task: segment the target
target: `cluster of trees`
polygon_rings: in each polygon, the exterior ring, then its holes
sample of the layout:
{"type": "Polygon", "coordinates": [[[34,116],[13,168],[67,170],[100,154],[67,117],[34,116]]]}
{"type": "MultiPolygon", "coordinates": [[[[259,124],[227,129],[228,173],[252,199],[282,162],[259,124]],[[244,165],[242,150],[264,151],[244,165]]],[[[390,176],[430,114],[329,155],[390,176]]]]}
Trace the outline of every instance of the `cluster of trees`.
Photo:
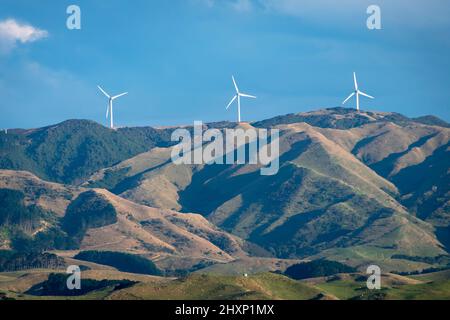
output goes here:
{"type": "Polygon", "coordinates": [[[90,228],[97,228],[108,225],[113,224],[117,222],[117,214],[115,208],[105,199],[94,191],[90,190],[79,195],[68,207],[61,224],[62,228],[67,234],[71,241],[71,247],[74,249],[78,248],[86,232],[90,228]]]}
{"type": "Polygon", "coordinates": [[[391,257],[393,259],[400,259],[412,261],[425,263],[433,265],[441,265],[437,267],[432,267],[420,270],[405,272],[392,272],[394,273],[405,276],[413,275],[424,274],[441,271],[445,270],[450,269],[450,255],[439,255],[431,257],[410,256],[401,254],[396,254],[391,257]]]}
{"type": "Polygon", "coordinates": [[[34,205],[26,205],[24,192],[8,189],[0,189],[0,221],[1,237],[5,240],[10,240],[11,247],[14,251],[27,254],[30,253],[39,253],[51,249],[66,249],[74,246],[73,241],[59,226],[56,216],[51,213],[46,212],[34,205]],[[48,225],[45,230],[39,231],[42,221],[46,221],[48,225]],[[33,232],[36,235],[32,236],[33,232]]]}
{"type": "Polygon", "coordinates": [[[421,262],[429,264],[450,264],[450,255],[439,255],[430,257],[412,256],[405,255],[401,254],[395,254],[390,258],[395,259],[400,259],[418,262],[421,262]]]}
{"type": "Polygon", "coordinates": [[[32,287],[25,293],[40,296],[80,296],[90,292],[108,287],[112,287],[111,290],[118,290],[129,287],[135,284],[136,282],[128,280],[101,280],[101,281],[90,279],[81,279],[81,288],[76,290],[69,290],[67,287],[67,279],[69,275],[58,273],[52,273],[47,280],[32,287]]]}
{"type": "Polygon", "coordinates": [[[40,253],[49,250],[55,249],[64,250],[72,248],[76,245],[73,240],[65,233],[59,228],[55,226],[48,229],[44,231],[38,233],[34,236],[30,236],[30,235],[19,230],[14,232],[11,237],[11,245],[12,249],[18,252],[27,253],[40,253]]]}
{"type": "Polygon", "coordinates": [[[152,261],[141,256],[137,255],[120,252],[106,251],[83,251],[79,253],[73,258],[80,260],[88,261],[114,267],[121,271],[126,272],[142,274],[157,275],[162,275],[162,272],[156,266],[152,261]]]}
{"type": "Polygon", "coordinates": [[[416,275],[423,274],[431,273],[440,271],[449,270],[450,270],[450,264],[446,265],[448,266],[436,267],[432,267],[421,270],[412,271],[406,272],[391,272],[393,273],[404,276],[416,275]]]}
{"type": "Polygon", "coordinates": [[[8,250],[0,250],[0,272],[7,272],[20,270],[33,269],[60,269],[65,267],[65,263],[63,259],[53,254],[47,253],[27,253],[19,252],[8,250]]]}
{"type": "Polygon", "coordinates": [[[48,268],[57,269],[64,265],[62,259],[45,251],[55,249],[63,250],[78,249],[87,229],[111,224],[117,222],[117,216],[114,207],[105,199],[93,191],[83,193],[69,205],[65,217],[61,220],[51,213],[46,212],[34,205],[26,205],[24,192],[8,189],[0,189],[0,241],[9,241],[11,250],[0,251],[0,271],[8,271],[23,270],[33,268],[48,268]],[[45,229],[39,230],[42,226],[42,221],[47,221],[45,229]]]}
{"type": "Polygon", "coordinates": [[[354,268],[335,261],[331,261],[324,259],[320,259],[309,262],[297,264],[293,265],[286,269],[284,274],[294,279],[302,279],[334,275],[340,273],[352,273],[358,271],[354,268]]]}
{"type": "Polygon", "coordinates": [[[41,217],[45,214],[37,206],[25,206],[24,201],[24,194],[19,191],[8,189],[0,189],[0,226],[22,230],[29,233],[33,232],[39,226],[41,217]]]}
{"type": "Polygon", "coordinates": [[[149,127],[135,128],[124,128],[117,131],[110,130],[92,121],[80,120],[68,120],[57,125],[39,129],[31,132],[23,131],[0,136],[0,148],[3,152],[0,158],[0,167],[4,169],[23,170],[35,173],[43,179],[61,183],[74,184],[88,177],[98,170],[112,165],[146,151],[155,146],[163,147],[173,144],[170,140],[171,130],[167,129],[154,129],[149,127]]]}
{"type": "Polygon", "coordinates": [[[27,254],[30,253],[37,253],[56,248],[61,249],[68,247],[68,239],[66,234],[59,228],[55,216],[50,213],[46,212],[34,205],[26,205],[24,192],[8,189],[0,189],[0,229],[1,231],[0,240],[10,240],[11,246],[14,251],[27,254]],[[36,233],[38,230],[41,226],[42,220],[47,221],[50,226],[46,229],[36,233]],[[35,236],[31,236],[35,232],[35,236]]]}
{"type": "MultiPolygon", "coordinates": [[[[285,115],[279,116],[273,118],[257,122],[253,125],[256,127],[270,127],[282,124],[288,124],[292,123],[305,122],[313,126],[325,128],[348,129],[364,125],[370,122],[369,118],[363,116],[358,114],[353,114],[352,117],[344,117],[340,118],[330,117],[330,115],[300,114],[289,114],[285,115]]],[[[355,111],[345,108],[338,107],[328,109],[331,113],[338,115],[343,115],[351,113],[355,111]]]]}

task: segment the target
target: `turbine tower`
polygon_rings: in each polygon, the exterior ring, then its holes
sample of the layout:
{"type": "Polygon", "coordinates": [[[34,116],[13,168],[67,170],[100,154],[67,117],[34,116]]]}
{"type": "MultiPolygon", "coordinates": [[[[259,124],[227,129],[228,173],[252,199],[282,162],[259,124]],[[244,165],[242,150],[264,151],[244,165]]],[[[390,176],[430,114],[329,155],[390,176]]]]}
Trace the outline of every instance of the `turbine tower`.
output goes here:
{"type": "Polygon", "coordinates": [[[240,108],[241,107],[240,98],[243,97],[251,98],[256,99],[256,96],[251,95],[242,93],[239,90],[235,80],[234,76],[232,76],[232,80],[236,91],[236,93],[232,99],[227,106],[226,108],[227,110],[236,99],[237,99],[238,109],[238,123],[242,122],[241,121],[241,117],[240,108]]]}
{"type": "Polygon", "coordinates": [[[98,85],[98,89],[108,98],[108,104],[106,114],[106,118],[108,118],[109,113],[110,115],[110,128],[113,129],[114,129],[113,116],[113,101],[118,98],[127,94],[128,94],[128,92],[122,93],[118,95],[114,96],[111,96],[107,93],[98,85]]]}
{"type": "Polygon", "coordinates": [[[361,95],[367,97],[371,99],[373,99],[375,98],[359,90],[355,72],[353,72],[354,81],[355,91],[350,94],[342,103],[343,106],[350,98],[352,98],[355,94],[356,96],[356,106],[358,113],[360,110],[360,106],[359,102],[360,98],[359,95],[361,95]]]}

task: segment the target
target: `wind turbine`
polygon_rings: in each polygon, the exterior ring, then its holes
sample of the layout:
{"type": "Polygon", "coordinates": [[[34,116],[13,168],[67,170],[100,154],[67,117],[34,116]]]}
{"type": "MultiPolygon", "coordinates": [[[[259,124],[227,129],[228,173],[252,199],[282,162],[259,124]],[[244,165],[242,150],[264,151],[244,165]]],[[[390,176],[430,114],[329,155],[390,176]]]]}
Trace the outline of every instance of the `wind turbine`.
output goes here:
{"type": "Polygon", "coordinates": [[[350,94],[343,102],[342,105],[343,105],[351,98],[355,95],[356,95],[356,99],[357,109],[358,113],[360,110],[359,99],[359,95],[361,95],[367,97],[371,99],[373,99],[375,98],[363,92],[358,89],[358,85],[355,72],[353,72],[354,81],[355,91],[350,94]]]}
{"type": "Polygon", "coordinates": [[[236,93],[232,99],[227,106],[226,108],[227,110],[236,99],[237,99],[238,107],[238,123],[242,122],[241,121],[240,106],[241,108],[240,99],[242,97],[244,97],[256,99],[256,96],[251,95],[242,93],[239,90],[235,80],[234,76],[232,76],[233,83],[236,91],[236,93]]]}
{"type": "Polygon", "coordinates": [[[113,101],[118,98],[127,94],[128,94],[128,92],[122,93],[118,95],[112,97],[108,94],[98,85],[98,88],[109,100],[106,113],[106,118],[108,118],[109,113],[110,115],[110,128],[112,129],[114,128],[113,119],[113,101]]]}

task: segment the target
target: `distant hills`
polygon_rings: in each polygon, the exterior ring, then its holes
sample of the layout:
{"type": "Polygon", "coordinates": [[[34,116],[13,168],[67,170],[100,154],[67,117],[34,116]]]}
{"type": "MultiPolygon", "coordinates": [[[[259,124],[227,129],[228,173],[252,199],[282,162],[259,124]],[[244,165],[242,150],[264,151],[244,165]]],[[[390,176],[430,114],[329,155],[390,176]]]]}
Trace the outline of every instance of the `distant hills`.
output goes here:
{"type": "Polygon", "coordinates": [[[30,171],[47,180],[63,183],[77,183],[95,171],[131,157],[157,146],[169,146],[170,134],[168,130],[160,130],[148,127],[142,128],[126,128],[115,130],[111,130],[92,121],[84,120],[69,120],[59,124],[37,129],[23,130],[9,130],[7,134],[0,135],[0,168],[30,171]]]}
{"type": "Polygon", "coordinates": [[[404,125],[414,123],[420,123],[428,125],[439,126],[449,128],[450,124],[439,118],[431,115],[415,118],[409,118],[401,114],[392,112],[377,112],[369,111],[357,112],[353,109],[338,107],[315,111],[277,116],[273,118],[253,123],[254,127],[270,127],[282,124],[288,124],[304,122],[316,127],[324,128],[343,129],[349,129],[361,126],[369,123],[378,122],[390,122],[400,125],[404,125]]]}
{"type": "MultiPolygon", "coordinates": [[[[408,271],[435,265],[411,260],[406,257],[429,257],[447,255],[450,247],[450,216],[449,151],[450,131],[449,124],[433,116],[412,119],[396,113],[380,112],[357,112],[351,109],[333,108],[281,116],[248,124],[241,124],[244,128],[280,128],[280,170],[275,176],[261,176],[257,165],[174,165],[170,160],[171,143],[170,135],[174,128],[155,129],[148,127],[111,130],[91,121],[72,120],[48,127],[28,130],[9,130],[8,134],[0,133],[0,189],[21,191],[25,206],[35,206],[43,214],[39,220],[19,229],[31,238],[51,229],[74,241],[74,237],[64,226],[65,217],[77,203],[77,198],[89,195],[102,208],[112,207],[114,218],[101,210],[96,217],[93,209],[84,209],[88,220],[78,220],[86,229],[76,233],[80,238],[78,250],[106,250],[140,254],[153,260],[160,268],[193,270],[217,263],[225,263],[250,256],[287,259],[313,259],[325,257],[360,269],[375,261],[388,271],[408,271]],[[394,254],[403,258],[393,259],[394,254]]],[[[11,248],[11,234],[4,231],[0,237],[0,247],[11,248]]],[[[206,126],[222,129],[237,127],[235,123],[222,122],[206,126]]],[[[0,228],[11,230],[11,223],[4,223],[0,228]]],[[[51,247],[67,252],[72,248],[51,247]]]]}
{"type": "Polygon", "coordinates": [[[0,191],[11,190],[20,195],[2,199],[2,205],[9,204],[23,209],[15,215],[22,214],[22,218],[16,221],[9,219],[1,221],[0,249],[13,249],[17,251],[29,251],[58,250],[75,254],[80,250],[105,250],[126,252],[157,259],[161,265],[169,270],[180,268],[189,268],[196,264],[232,261],[235,257],[246,256],[240,246],[244,243],[239,239],[221,231],[201,216],[194,214],[183,214],[168,210],[157,209],[143,206],[118,197],[103,189],[87,189],[46,182],[27,172],[19,171],[0,170],[0,191]],[[41,209],[36,212],[35,207],[41,209]]]}

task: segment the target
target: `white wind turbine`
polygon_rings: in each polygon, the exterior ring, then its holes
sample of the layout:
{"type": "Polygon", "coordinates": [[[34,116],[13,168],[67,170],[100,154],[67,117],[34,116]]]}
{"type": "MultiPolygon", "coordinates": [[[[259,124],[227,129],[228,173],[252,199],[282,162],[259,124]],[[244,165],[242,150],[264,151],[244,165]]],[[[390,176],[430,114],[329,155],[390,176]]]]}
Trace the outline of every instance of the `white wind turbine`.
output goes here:
{"type": "Polygon", "coordinates": [[[355,91],[350,94],[343,102],[342,105],[343,105],[351,98],[355,95],[356,95],[356,100],[357,110],[359,113],[360,109],[359,100],[359,95],[361,95],[367,97],[371,99],[373,99],[375,98],[363,92],[358,89],[358,85],[355,72],[353,72],[354,81],[355,91]]]}
{"type": "Polygon", "coordinates": [[[114,128],[113,117],[113,101],[118,98],[127,94],[129,93],[127,92],[123,93],[112,97],[108,94],[98,85],[98,88],[109,100],[106,113],[106,118],[108,118],[109,113],[110,115],[110,126],[112,130],[114,128]]]}
{"type": "Polygon", "coordinates": [[[233,83],[235,87],[236,93],[232,99],[227,106],[226,108],[227,110],[236,99],[237,99],[238,107],[238,123],[242,122],[241,121],[240,106],[241,108],[240,102],[240,98],[243,97],[253,98],[256,99],[256,96],[251,95],[242,93],[239,91],[238,87],[234,78],[234,76],[232,76],[233,83]]]}

